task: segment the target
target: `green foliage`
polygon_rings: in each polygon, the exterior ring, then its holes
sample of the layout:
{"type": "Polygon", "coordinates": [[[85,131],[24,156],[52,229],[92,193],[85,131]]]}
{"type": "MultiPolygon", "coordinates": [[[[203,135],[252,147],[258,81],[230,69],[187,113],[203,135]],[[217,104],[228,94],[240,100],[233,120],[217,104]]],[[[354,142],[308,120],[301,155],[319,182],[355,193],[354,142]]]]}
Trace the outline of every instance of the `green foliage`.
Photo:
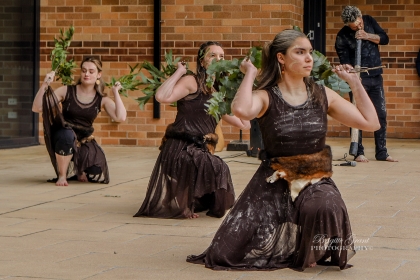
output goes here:
{"type": "Polygon", "coordinates": [[[342,95],[351,91],[349,85],[343,80],[338,77],[338,75],[331,70],[332,68],[329,61],[323,54],[318,51],[314,50],[312,54],[313,60],[314,61],[312,70],[311,75],[315,80],[319,84],[323,85],[342,95]]]}
{"type": "Polygon", "coordinates": [[[122,88],[119,90],[119,94],[124,95],[122,96],[128,97],[128,95],[127,91],[134,91],[139,89],[138,86],[142,84],[141,83],[137,78],[137,77],[140,73],[141,68],[139,64],[137,64],[133,67],[129,65],[130,69],[130,73],[121,77],[116,80],[113,76],[111,79],[111,83],[108,83],[104,84],[108,87],[111,87],[115,85],[116,82],[120,82],[122,88]]]}
{"type": "MultiPolygon", "coordinates": [[[[139,85],[144,85],[145,87],[141,91],[146,95],[135,99],[138,103],[141,110],[143,110],[146,103],[155,95],[157,90],[165,80],[171,76],[176,71],[178,62],[180,61],[180,57],[174,59],[171,51],[168,53],[165,52],[165,64],[160,65],[162,70],[158,69],[150,63],[146,61],[141,64],[141,69],[145,69],[148,73],[150,77],[146,77],[142,72],[138,72],[141,79],[139,85]]],[[[187,74],[193,74],[193,72],[188,69],[188,63],[187,65],[187,74]]],[[[176,106],[175,103],[171,105],[176,106]]]]}
{"type": "MultiPolygon", "coordinates": [[[[212,115],[218,123],[222,115],[227,114],[231,115],[231,104],[236,93],[245,75],[239,70],[242,60],[235,59],[231,60],[213,60],[206,70],[207,75],[206,86],[212,88],[216,91],[212,93],[212,97],[206,105],[208,114],[212,115]]],[[[248,57],[250,60],[257,68],[261,68],[261,47],[253,47],[249,50],[248,57]]]]}
{"type": "Polygon", "coordinates": [[[69,85],[73,83],[73,69],[77,66],[73,59],[67,61],[67,56],[68,52],[67,49],[69,48],[72,38],[74,34],[74,27],[70,26],[68,30],[64,32],[60,28],[60,38],[54,38],[54,42],[55,46],[50,55],[50,57],[52,64],[52,70],[55,71],[56,81],[61,79],[63,85],[69,85]]]}

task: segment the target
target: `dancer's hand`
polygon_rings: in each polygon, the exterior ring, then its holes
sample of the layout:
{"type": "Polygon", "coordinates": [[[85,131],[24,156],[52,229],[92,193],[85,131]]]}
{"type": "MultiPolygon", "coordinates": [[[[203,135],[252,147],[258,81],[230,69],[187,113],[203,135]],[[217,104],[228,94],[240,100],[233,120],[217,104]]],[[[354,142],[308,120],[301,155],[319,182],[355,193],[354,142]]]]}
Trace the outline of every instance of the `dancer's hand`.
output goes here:
{"type": "Polygon", "coordinates": [[[180,71],[182,75],[186,74],[187,72],[186,62],[184,61],[179,61],[177,65],[177,70],[175,71],[180,71]]]}
{"type": "Polygon", "coordinates": [[[53,80],[54,82],[55,72],[56,71],[52,71],[48,73],[44,79],[44,84],[45,82],[48,86],[53,80]]]}
{"type": "Polygon", "coordinates": [[[118,81],[113,85],[112,89],[114,93],[114,94],[118,94],[120,89],[122,89],[122,86],[120,82],[118,81]]]}
{"type": "Polygon", "coordinates": [[[240,66],[240,71],[245,74],[248,72],[253,71],[257,72],[257,69],[252,63],[249,58],[250,57],[245,57],[241,63],[240,66]]]}
{"type": "Polygon", "coordinates": [[[332,68],[332,71],[337,74],[337,76],[348,83],[354,80],[356,80],[360,82],[359,76],[355,73],[350,71],[354,70],[353,66],[352,66],[348,64],[343,64],[345,65],[338,65],[332,68]]]}

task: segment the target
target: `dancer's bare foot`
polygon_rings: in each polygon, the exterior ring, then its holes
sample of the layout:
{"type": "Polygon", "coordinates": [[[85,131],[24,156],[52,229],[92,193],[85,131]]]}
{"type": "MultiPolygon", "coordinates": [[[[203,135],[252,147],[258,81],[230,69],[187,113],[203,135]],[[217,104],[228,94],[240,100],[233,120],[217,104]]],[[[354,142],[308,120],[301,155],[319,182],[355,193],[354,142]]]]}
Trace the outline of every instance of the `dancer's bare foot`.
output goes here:
{"type": "Polygon", "coordinates": [[[56,182],[56,186],[68,186],[67,178],[65,177],[59,177],[56,182]]]}
{"type": "Polygon", "coordinates": [[[195,213],[194,213],[189,217],[187,218],[192,219],[194,219],[199,217],[199,215],[195,213]]]}
{"type": "Polygon", "coordinates": [[[83,175],[78,175],[78,181],[83,182],[87,182],[88,180],[85,173],[81,174],[83,175]]]}
{"type": "Polygon", "coordinates": [[[184,217],[190,219],[194,219],[199,217],[199,215],[195,213],[194,213],[192,209],[186,208],[185,210],[184,208],[183,215],[184,217]]]}
{"type": "Polygon", "coordinates": [[[314,263],[310,264],[309,263],[309,268],[312,268],[316,266],[317,265],[315,261],[314,263]]]}
{"type": "Polygon", "coordinates": [[[369,162],[369,161],[364,155],[360,155],[354,159],[356,160],[354,161],[359,162],[369,162]]]}
{"type": "Polygon", "coordinates": [[[399,161],[395,159],[390,156],[389,155],[386,159],[386,161],[391,162],[397,162],[399,161]]]}

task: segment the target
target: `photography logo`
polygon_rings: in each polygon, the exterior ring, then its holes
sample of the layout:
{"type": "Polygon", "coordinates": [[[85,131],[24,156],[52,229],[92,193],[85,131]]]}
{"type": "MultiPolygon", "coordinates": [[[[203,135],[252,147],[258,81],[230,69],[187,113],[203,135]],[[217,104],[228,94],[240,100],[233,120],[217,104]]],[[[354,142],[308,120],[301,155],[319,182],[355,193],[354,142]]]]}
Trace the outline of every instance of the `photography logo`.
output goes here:
{"type": "Polygon", "coordinates": [[[340,250],[338,251],[345,250],[354,250],[358,251],[367,250],[373,250],[373,246],[368,246],[369,238],[363,239],[357,239],[355,235],[351,235],[344,239],[337,237],[333,238],[329,238],[326,234],[319,234],[314,236],[313,241],[313,245],[311,246],[311,250],[316,250],[325,251],[330,250],[331,251],[340,250]]]}

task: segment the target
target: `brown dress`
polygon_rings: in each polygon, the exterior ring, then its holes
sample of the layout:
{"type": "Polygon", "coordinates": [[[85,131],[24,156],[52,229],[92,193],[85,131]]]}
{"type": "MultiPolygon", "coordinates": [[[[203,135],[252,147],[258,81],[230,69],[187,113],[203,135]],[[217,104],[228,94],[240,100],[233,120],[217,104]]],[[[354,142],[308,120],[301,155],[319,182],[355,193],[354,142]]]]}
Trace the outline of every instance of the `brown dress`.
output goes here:
{"type": "Polygon", "coordinates": [[[215,118],[207,114],[205,105],[211,96],[199,92],[189,95],[177,102],[177,115],[174,123],[169,126],[165,136],[167,140],[162,146],[149,182],[146,196],[139,210],[133,217],[145,216],[163,218],[184,218],[189,217],[194,213],[208,210],[206,214],[215,217],[222,217],[227,209],[231,208],[234,202],[235,195],[230,173],[228,166],[220,157],[213,155],[202,145],[203,136],[209,133],[214,133],[216,126],[215,118]],[[168,133],[169,127],[172,133],[168,133]]]}
{"type": "Polygon", "coordinates": [[[101,106],[102,96],[97,92],[92,102],[85,104],[77,100],[76,91],[76,85],[67,86],[67,91],[65,99],[60,105],[55,95],[50,87],[48,87],[43,99],[43,114],[44,136],[45,142],[54,168],[58,177],[58,167],[56,161],[55,152],[52,139],[56,131],[63,128],[72,130],[75,134],[74,152],[72,160],[67,171],[68,177],[86,172],[88,176],[88,181],[94,182],[109,183],[109,175],[107,163],[104,152],[94,139],[93,135],[93,123],[97,116],[101,111],[101,106]],[[90,172],[90,170],[95,170],[100,172],[90,172]]]}
{"type": "MultiPolygon", "coordinates": [[[[289,267],[298,270],[303,270],[313,263],[338,266],[342,269],[348,267],[347,260],[354,252],[351,237],[351,229],[346,207],[337,188],[331,179],[324,179],[305,188],[292,203],[287,182],[281,179],[273,183],[267,183],[265,179],[273,174],[273,170],[264,160],[253,177],[217,231],[208,249],[200,255],[187,257],[188,262],[203,264],[207,267],[218,270],[269,270],[289,267]]],[[[308,100],[300,106],[291,106],[284,100],[278,87],[268,88],[269,106],[267,111],[258,121],[262,134],[266,154],[271,157],[291,156],[301,154],[311,154],[321,151],[325,145],[327,125],[327,100],[324,88],[316,85],[313,94],[308,92],[308,100]]]]}

